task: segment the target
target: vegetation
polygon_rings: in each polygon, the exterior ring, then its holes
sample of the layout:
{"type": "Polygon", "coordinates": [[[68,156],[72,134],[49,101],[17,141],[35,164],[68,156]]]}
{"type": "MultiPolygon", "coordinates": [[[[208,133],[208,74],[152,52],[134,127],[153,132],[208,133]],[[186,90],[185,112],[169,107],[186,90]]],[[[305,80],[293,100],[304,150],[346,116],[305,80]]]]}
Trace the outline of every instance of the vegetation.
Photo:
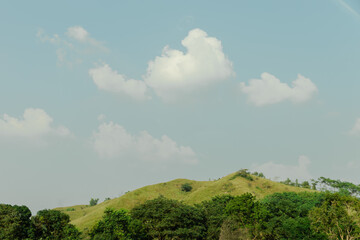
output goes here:
{"type": "Polygon", "coordinates": [[[181,185],[181,190],[185,192],[190,192],[192,190],[192,186],[188,183],[185,183],[181,185]]]}
{"type": "Polygon", "coordinates": [[[98,198],[94,199],[95,198],[91,198],[90,202],[89,200],[89,205],[92,206],[94,206],[98,204],[99,199],[98,198]]]}
{"type": "Polygon", "coordinates": [[[182,201],[186,204],[192,205],[199,204],[204,201],[210,201],[214,196],[221,195],[229,195],[236,196],[248,192],[252,193],[257,199],[261,199],[268,195],[278,192],[301,192],[306,191],[310,192],[314,190],[290,186],[268,180],[264,178],[252,175],[253,182],[241,177],[232,178],[237,173],[234,173],[216,180],[208,181],[196,181],[185,179],[178,179],[168,182],[151,185],[129,192],[119,197],[103,202],[91,207],[84,205],[70,206],[76,211],[66,211],[68,207],[58,208],[56,209],[62,211],[70,216],[71,223],[78,227],[82,232],[89,232],[95,224],[103,217],[104,211],[108,208],[118,209],[123,208],[123,209],[130,210],[136,206],[143,203],[148,200],[154,199],[162,195],[167,198],[182,201]],[[192,187],[191,191],[185,194],[181,190],[181,186],[188,182],[192,187]]]}
{"type": "Polygon", "coordinates": [[[225,195],[217,196],[194,206],[190,206],[176,200],[168,199],[162,196],[139,205],[134,208],[129,212],[125,210],[117,210],[107,209],[104,216],[90,233],[91,239],[135,239],[139,240],[158,239],[168,240],[173,239],[266,239],[292,239],[296,240],[309,239],[360,239],[360,200],[351,196],[345,196],[338,193],[300,192],[302,193],[289,192],[272,194],[261,200],[256,200],[256,197],[249,193],[238,196],[225,195]]]}
{"type": "Polygon", "coordinates": [[[5,204],[0,204],[0,239],[25,239],[28,237],[30,229],[30,221],[31,213],[29,209],[25,206],[13,206],[5,204]]]}
{"type": "Polygon", "coordinates": [[[43,210],[38,212],[36,216],[31,217],[31,211],[25,206],[13,206],[4,204],[0,204],[0,239],[5,240],[13,240],[28,239],[35,240],[39,239],[48,240],[75,240],[80,239],[80,233],[75,226],[69,223],[70,219],[68,215],[56,210],[43,210]]]}
{"type": "Polygon", "coordinates": [[[133,220],[126,210],[122,209],[118,210],[110,209],[106,209],[104,213],[103,219],[98,222],[94,227],[89,234],[91,239],[98,240],[107,239],[111,240],[132,239],[146,239],[147,237],[145,232],[140,222],[133,220]]]}
{"type": "Polygon", "coordinates": [[[310,211],[309,217],[311,220],[311,225],[313,229],[317,232],[325,234],[329,239],[360,239],[360,202],[358,199],[351,197],[342,195],[337,193],[333,194],[328,193],[326,197],[321,206],[315,208],[310,211]]]}
{"type": "Polygon", "coordinates": [[[247,169],[242,169],[238,171],[232,176],[231,180],[236,179],[234,178],[240,177],[244,178],[250,181],[253,181],[254,180],[250,173],[249,173],[247,169]]]}
{"type": "Polygon", "coordinates": [[[132,218],[141,222],[147,233],[149,239],[204,239],[206,235],[206,222],[204,213],[199,209],[182,203],[176,200],[167,199],[162,196],[155,199],[146,201],[145,203],[138,206],[130,211],[132,218]]]}
{"type": "Polygon", "coordinates": [[[91,207],[87,205],[68,207],[57,210],[43,210],[38,212],[36,216],[31,216],[30,210],[24,206],[15,206],[0,204],[0,239],[50,239],[62,239],[75,240],[79,239],[140,240],[157,239],[161,240],[174,239],[204,239],[208,240],[227,239],[319,239],[360,239],[360,205],[358,185],[322,177],[316,180],[302,182],[287,180],[279,184],[266,179],[259,173],[251,173],[244,169],[220,179],[206,182],[200,182],[181,179],[145,187],[129,193],[117,199],[108,199],[102,203],[97,204],[98,199],[92,199],[96,204],[91,207]],[[84,235],[74,225],[78,220],[86,220],[87,228],[82,228],[84,235]],[[309,188],[317,188],[323,191],[314,191],[309,188]],[[74,220],[70,224],[69,214],[74,220]]]}

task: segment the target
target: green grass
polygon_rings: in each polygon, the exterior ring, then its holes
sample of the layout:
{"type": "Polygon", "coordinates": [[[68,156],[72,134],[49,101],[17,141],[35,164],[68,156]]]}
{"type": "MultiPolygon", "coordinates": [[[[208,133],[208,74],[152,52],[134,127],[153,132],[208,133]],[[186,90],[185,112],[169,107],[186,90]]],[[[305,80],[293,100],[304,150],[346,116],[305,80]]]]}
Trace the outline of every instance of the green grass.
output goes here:
{"type": "Polygon", "coordinates": [[[210,181],[197,181],[185,179],[177,179],[169,182],[156,184],[143,187],[127,193],[120,197],[105,201],[95,206],[81,205],[58,208],[56,209],[64,212],[70,216],[72,224],[76,225],[79,229],[85,233],[93,227],[96,222],[102,218],[103,213],[106,208],[111,208],[118,209],[122,208],[130,210],[135,206],[162,195],[167,198],[179,200],[191,205],[210,199],[215,196],[223,194],[240,195],[244,193],[249,192],[255,195],[259,199],[276,192],[289,192],[312,191],[312,190],[296,187],[286,185],[266,179],[254,176],[252,181],[246,179],[241,177],[236,177],[236,172],[218,180],[210,181]],[[192,186],[192,190],[188,192],[181,191],[181,185],[188,182],[192,186]]]}

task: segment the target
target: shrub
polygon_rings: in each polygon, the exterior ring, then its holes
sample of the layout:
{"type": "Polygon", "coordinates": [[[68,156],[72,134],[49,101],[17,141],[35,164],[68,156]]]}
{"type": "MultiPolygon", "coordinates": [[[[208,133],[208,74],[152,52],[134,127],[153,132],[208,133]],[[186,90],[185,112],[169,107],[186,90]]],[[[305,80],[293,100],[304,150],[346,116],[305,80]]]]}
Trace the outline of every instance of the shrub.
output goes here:
{"type": "Polygon", "coordinates": [[[182,184],[181,189],[181,191],[188,192],[190,192],[192,190],[192,186],[188,183],[184,183],[186,184],[182,184]]]}
{"type": "Polygon", "coordinates": [[[90,202],[89,200],[89,205],[92,206],[94,206],[98,204],[99,199],[98,198],[94,199],[95,198],[91,198],[90,202]]]}
{"type": "Polygon", "coordinates": [[[238,177],[241,177],[246,179],[250,181],[253,181],[254,180],[252,176],[250,174],[247,169],[242,169],[238,171],[233,175],[235,176],[232,176],[230,180],[232,180],[238,177]]]}

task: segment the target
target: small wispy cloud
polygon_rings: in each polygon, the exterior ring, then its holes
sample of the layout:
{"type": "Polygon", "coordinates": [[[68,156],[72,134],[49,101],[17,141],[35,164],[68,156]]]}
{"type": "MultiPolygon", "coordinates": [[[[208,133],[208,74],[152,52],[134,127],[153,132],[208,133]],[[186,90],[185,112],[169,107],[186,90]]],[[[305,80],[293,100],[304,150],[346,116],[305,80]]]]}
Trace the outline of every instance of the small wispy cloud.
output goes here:
{"type": "Polygon", "coordinates": [[[358,136],[360,135],[360,118],[358,118],[355,122],[354,126],[352,128],[348,133],[349,135],[358,136]]]}
{"type": "Polygon", "coordinates": [[[89,32],[80,26],[73,26],[68,28],[63,37],[58,34],[48,35],[43,29],[39,29],[36,35],[39,40],[44,43],[49,43],[56,47],[57,64],[60,66],[65,65],[69,67],[82,63],[85,56],[93,53],[104,52],[108,52],[108,50],[103,43],[95,39],[90,36],[89,32]]]}
{"type": "Polygon", "coordinates": [[[351,14],[355,17],[360,20],[360,14],[356,11],[347,3],[343,0],[337,0],[338,3],[351,14]]]}

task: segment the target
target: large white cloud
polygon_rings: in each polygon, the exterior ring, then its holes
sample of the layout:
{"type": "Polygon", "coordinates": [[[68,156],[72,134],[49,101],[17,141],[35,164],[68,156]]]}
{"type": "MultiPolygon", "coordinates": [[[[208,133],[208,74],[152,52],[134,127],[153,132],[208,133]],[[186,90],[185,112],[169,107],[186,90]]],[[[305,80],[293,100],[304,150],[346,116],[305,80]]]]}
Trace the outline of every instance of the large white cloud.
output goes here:
{"type": "Polygon", "coordinates": [[[153,89],[157,95],[165,100],[175,100],[186,94],[215,83],[223,81],[227,79],[234,74],[232,64],[228,58],[224,55],[221,42],[217,39],[213,37],[209,37],[206,32],[200,29],[195,29],[190,31],[187,37],[182,40],[182,45],[187,49],[186,53],[178,50],[172,49],[167,46],[163,49],[162,55],[149,62],[147,72],[144,78],[145,82],[153,89]]]}
{"type": "Polygon", "coordinates": [[[147,86],[143,81],[131,79],[127,79],[124,75],[119,74],[115,71],[110,68],[107,64],[102,65],[104,66],[97,67],[89,70],[89,73],[98,88],[106,91],[113,92],[125,95],[137,100],[144,100],[150,98],[147,95],[147,86]]]}
{"type": "Polygon", "coordinates": [[[281,82],[278,78],[266,72],[261,75],[261,79],[253,79],[249,80],[249,85],[247,85],[243,82],[239,84],[240,89],[243,93],[247,95],[248,101],[256,106],[263,106],[278,103],[287,100],[297,103],[304,102],[308,100],[318,91],[316,85],[309,79],[299,74],[298,73],[297,79],[292,82],[292,88],[288,84],[281,82]]]}
{"type": "Polygon", "coordinates": [[[141,132],[137,135],[133,135],[129,133],[121,126],[112,122],[108,123],[102,123],[98,128],[98,130],[93,133],[93,146],[96,152],[103,158],[127,160],[136,160],[154,163],[177,162],[192,164],[196,164],[198,160],[194,151],[190,147],[184,146],[180,146],[174,141],[164,134],[160,139],[155,138],[145,131],[141,132]]]}
{"type": "Polygon", "coordinates": [[[355,123],[353,127],[349,132],[350,135],[360,135],[360,118],[358,118],[355,123]]]}
{"type": "Polygon", "coordinates": [[[29,108],[24,111],[22,119],[17,118],[4,114],[2,118],[0,118],[0,137],[18,137],[37,138],[42,137],[47,135],[66,136],[70,135],[70,131],[66,128],[62,126],[56,127],[56,128],[51,126],[53,120],[44,110],[40,109],[29,108]]]}
{"type": "Polygon", "coordinates": [[[261,172],[267,177],[274,179],[284,180],[288,178],[292,179],[293,180],[297,179],[302,181],[305,180],[310,180],[312,177],[310,173],[308,168],[311,163],[310,159],[306,156],[300,156],[298,159],[298,164],[296,165],[288,165],[278,164],[271,161],[260,165],[256,165],[252,166],[252,170],[254,171],[261,172]]]}

